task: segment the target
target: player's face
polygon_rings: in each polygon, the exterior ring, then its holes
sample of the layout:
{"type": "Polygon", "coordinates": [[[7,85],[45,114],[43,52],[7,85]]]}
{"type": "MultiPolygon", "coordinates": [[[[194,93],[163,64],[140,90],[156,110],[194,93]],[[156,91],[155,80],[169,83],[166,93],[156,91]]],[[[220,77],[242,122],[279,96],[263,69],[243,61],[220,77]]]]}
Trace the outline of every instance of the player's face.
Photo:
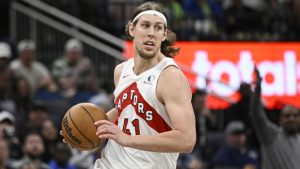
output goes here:
{"type": "Polygon", "coordinates": [[[130,29],[130,33],[133,38],[134,36],[133,42],[134,40],[135,48],[139,56],[145,59],[150,59],[154,57],[160,52],[161,44],[166,38],[166,31],[163,20],[159,16],[151,15],[142,15],[138,20],[135,26],[132,25],[130,29]]]}

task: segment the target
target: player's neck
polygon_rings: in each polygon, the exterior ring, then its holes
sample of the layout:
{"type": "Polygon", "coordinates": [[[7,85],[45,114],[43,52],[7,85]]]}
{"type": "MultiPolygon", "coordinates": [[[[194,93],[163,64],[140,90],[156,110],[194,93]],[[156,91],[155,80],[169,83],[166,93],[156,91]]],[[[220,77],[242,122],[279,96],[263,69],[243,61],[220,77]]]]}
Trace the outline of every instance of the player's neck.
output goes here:
{"type": "Polygon", "coordinates": [[[139,57],[135,57],[134,59],[134,63],[133,72],[137,75],[138,75],[150,69],[159,63],[164,57],[165,56],[161,55],[156,57],[155,57],[151,59],[146,59],[139,57]]]}

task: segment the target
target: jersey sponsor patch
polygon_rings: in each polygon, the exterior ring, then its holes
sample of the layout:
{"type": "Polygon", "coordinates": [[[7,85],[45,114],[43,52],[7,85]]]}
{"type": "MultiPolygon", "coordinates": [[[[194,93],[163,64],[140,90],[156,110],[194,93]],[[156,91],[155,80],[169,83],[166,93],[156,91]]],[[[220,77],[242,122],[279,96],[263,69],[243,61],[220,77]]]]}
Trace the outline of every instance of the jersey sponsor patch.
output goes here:
{"type": "Polygon", "coordinates": [[[144,80],[144,84],[152,85],[154,83],[152,83],[155,78],[155,76],[153,75],[151,75],[147,77],[147,80],[144,80]]]}

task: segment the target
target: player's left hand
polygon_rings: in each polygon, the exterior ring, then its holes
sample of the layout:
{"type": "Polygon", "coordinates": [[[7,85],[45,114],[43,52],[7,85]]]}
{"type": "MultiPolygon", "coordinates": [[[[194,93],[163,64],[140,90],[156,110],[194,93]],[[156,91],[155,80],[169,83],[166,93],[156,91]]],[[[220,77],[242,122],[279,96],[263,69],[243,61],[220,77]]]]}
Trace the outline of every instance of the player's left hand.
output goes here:
{"type": "Polygon", "coordinates": [[[95,122],[97,129],[96,135],[101,139],[111,139],[118,143],[119,144],[123,146],[128,147],[130,144],[130,136],[124,133],[118,126],[111,122],[107,120],[102,120],[95,122]]]}
{"type": "Polygon", "coordinates": [[[71,149],[75,148],[70,144],[69,144],[65,138],[63,137],[65,137],[62,130],[61,129],[60,134],[63,138],[63,143],[67,144],[70,149],[71,149]]]}

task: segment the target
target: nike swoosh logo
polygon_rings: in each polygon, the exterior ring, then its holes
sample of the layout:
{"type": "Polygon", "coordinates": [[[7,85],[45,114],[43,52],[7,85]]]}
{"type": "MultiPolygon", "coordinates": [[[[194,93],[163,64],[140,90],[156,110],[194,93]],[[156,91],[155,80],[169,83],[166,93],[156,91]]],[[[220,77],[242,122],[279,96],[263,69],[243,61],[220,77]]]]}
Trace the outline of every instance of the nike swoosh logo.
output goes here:
{"type": "Polygon", "coordinates": [[[125,78],[129,76],[129,73],[128,75],[124,75],[123,78],[125,78]]]}

